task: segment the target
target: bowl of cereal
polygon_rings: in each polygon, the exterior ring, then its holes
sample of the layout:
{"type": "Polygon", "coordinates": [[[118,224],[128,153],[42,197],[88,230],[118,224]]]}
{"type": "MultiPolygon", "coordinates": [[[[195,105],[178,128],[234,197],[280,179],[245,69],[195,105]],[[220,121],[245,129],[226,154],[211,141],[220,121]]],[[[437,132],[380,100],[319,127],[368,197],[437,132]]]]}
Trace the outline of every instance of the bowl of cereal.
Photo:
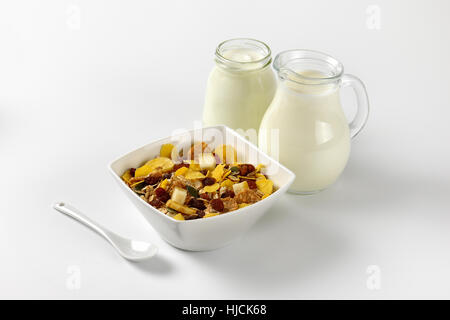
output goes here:
{"type": "Polygon", "coordinates": [[[295,177],[293,173],[274,159],[265,154],[235,131],[225,126],[213,126],[188,131],[149,143],[120,157],[109,164],[108,168],[123,191],[155,230],[164,240],[177,248],[194,251],[211,250],[225,246],[244,234],[258,219],[262,217],[277,199],[288,190],[295,177]]]}

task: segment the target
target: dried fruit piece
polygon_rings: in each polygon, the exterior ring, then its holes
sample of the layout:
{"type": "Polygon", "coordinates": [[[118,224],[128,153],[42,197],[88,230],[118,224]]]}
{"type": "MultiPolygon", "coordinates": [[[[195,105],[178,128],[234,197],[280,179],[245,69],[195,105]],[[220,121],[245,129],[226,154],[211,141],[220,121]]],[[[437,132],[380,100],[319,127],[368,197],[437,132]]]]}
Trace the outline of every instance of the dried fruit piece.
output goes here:
{"type": "MultiPolygon", "coordinates": [[[[171,199],[171,200],[180,204],[184,204],[185,200],[186,200],[187,192],[185,189],[182,189],[178,187],[175,187],[172,194],[171,199]]],[[[175,207],[174,209],[176,210],[175,207]]]]}
{"type": "Polygon", "coordinates": [[[195,198],[193,198],[188,202],[188,206],[194,208],[201,210],[207,209],[203,201],[195,198]]]}
{"type": "Polygon", "coordinates": [[[156,158],[151,160],[146,163],[145,165],[149,166],[152,172],[153,171],[160,167],[162,172],[166,172],[171,171],[174,166],[174,164],[172,160],[168,158],[162,157],[158,157],[156,158]]]}
{"type": "Polygon", "coordinates": [[[145,178],[145,183],[149,185],[154,185],[159,182],[162,178],[162,174],[159,172],[152,172],[154,173],[150,173],[148,177],[145,178]]]}
{"type": "Polygon", "coordinates": [[[203,210],[199,210],[198,209],[197,214],[199,218],[203,218],[205,216],[205,212],[203,210]]]}
{"type": "Polygon", "coordinates": [[[217,191],[220,187],[219,183],[214,183],[215,184],[208,186],[206,186],[202,189],[206,192],[213,192],[217,191]]]}
{"type": "Polygon", "coordinates": [[[242,181],[244,182],[238,183],[233,185],[233,190],[236,195],[245,190],[249,189],[249,187],[247,181],[242,181]]]}
{"type": "Polygon", "coordinates": [[[213,210],[214,209],[215,211],[222,212],[224,209],[224,205],[221,199],[212,199],[210,203],[213,210]]]}
{"type": "Polygon", "coordinates": [[[233,163],[237,161],[237,153],[235,149],[235,148],[230,145],[219,145],[214,151],[215,155],[217,155],[222,163],[233,163]]]}
{"type": "Polygon", "coordinates": [[[160,152],[160,156],[162,157],[171,158],[172,149],[174,148],[174,145],[170,144],[163,144],[161,147],[160,152]]]}
{"type": "Polygon", "coordinates": [[[182,213],[189,214],[196,214],[196,212],[197,210],[190,208],[184,205],[178,203],[172,200],[168,200],[166,204],[166,206],[172,209],[182,213]]]}
{"type": "Polygon", "coordinates": [[[154,193],[155,193],[156,198],[165,203],[166,202],[170,199],[170,196],[168,192],[164,189],[160,187],[156,189],[155,189],[154,193]]]}
{"type": "Polygon", "coordinates": [[[204,185],[207,186],[214,185],[212,184],[216,183],[216,179],[211,177],[208,177],[204,179],[203,182],[204,185]]]}
{"type": "Polygon", "coordinates": [[[200,198],[207,200],[210,200],[210,198],[208,194],[206,193],[202,193],[201,195],[200,193],[200,198]]]}
{"type": "Polygon", "coordinates": [[[164,202],[163,202],[158,199],[153,199],[153,200],[149,202],[149,204],[156,208],[161,208],[164,204],[164,202]]]}
{"type": "Polygon", "coordinates": [[[254,171],[255,171],[255,167],[253,165],[249,164],[243,164],[239,166],[240,171],[240,175],[243,176],[245,176],[250,173],[254,171]]]}
{"type": "Polygon", "coordinates": [[[225,198],[228,197],[232,198],[236,195],[235,194],[232,190],[227,190],[221,194],[221,198],[225,198]]]}
{"type": "Polygon", "coordinates": [[[199,165],[201,169],[205,169],[212,170],[215,168],[216,164],[216,160],[213,154],[211,153],[204,153],[199,156],[199,165]]]}
{"type": "Polygon", "coordinates": [[[251,180],[247,180],[247,183],[250,189],[256,189],[257,187],[256,183],[254,182],[256,181],[251,180]]]}
{"type": "Polygon", "coordinates": [[[131,176],[134,177],[135,177],[135,173],[136,169],[134,168],[130,168],[129,171],[131,176]]]}

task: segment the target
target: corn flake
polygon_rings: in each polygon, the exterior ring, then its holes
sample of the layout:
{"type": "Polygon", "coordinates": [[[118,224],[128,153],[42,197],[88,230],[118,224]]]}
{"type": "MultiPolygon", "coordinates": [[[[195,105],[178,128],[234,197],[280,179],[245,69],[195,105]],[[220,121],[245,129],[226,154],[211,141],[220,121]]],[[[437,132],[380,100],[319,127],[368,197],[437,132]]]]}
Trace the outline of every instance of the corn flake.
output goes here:
{"type": "Polygon", "coordinates": [[[273,189],[273,183],[271,180],[267,179],[260,179],[256,180],[257,189],[259,190],[265,195],[269,195],[272,193],[273,189]]]}
{"type": "Polygon", "coordinates": [[[213,192],[217,191],[220,187],[219,183],[214,183],[215,184],[208,186],[206,186],[202,189],[206,192],[213,192]]]}
{"type": "Polygon", "coordinates": [[[175,172],[175,176],[183,176],[187,173],[189,169],[186,167],[182,167],[180,168],[175,172]]]}

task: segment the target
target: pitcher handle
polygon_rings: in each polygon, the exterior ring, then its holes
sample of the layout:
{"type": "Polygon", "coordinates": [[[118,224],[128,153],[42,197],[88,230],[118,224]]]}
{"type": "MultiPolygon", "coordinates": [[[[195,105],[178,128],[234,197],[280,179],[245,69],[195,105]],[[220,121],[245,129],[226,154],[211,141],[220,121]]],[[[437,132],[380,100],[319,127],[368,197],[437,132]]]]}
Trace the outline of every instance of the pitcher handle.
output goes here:
{"type": "Polygon", "coordinates": [[[351,138],[354,138],[362,129],[366,123],[368,118],[369,112],[369,102],[367,92],[365,87],[362,81],[358,78],[354,76],[349,74],[344,74],[341,79],[342,83],[342,87],[351,87],[355,93],[357,101],[357,111],[355,116],[353,120],[349,123],[350,133],[351,138]]]}

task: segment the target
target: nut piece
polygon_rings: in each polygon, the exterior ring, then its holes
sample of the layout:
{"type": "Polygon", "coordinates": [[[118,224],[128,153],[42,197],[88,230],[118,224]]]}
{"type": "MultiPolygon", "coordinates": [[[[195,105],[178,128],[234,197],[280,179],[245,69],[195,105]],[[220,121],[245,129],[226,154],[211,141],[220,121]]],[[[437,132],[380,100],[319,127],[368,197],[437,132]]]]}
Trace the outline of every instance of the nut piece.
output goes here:
{"type": "Polygon", "coordinates": [[[248,203],[248,204],[257,202],[258,201],[261,199],[259,195],[258,197],[257,191],[253,189],[248,189],[236,194],[235,198],[234,198],[238,204],[244,203],[248,203]]]}
{"type": "Polygon", "coordinates": [[[233,211],[239,209],[239,207],[235,199],[231,198],[223,198],[222,201],[224,205],[225,211],[230,212],[228,211],[233,211]]]}

